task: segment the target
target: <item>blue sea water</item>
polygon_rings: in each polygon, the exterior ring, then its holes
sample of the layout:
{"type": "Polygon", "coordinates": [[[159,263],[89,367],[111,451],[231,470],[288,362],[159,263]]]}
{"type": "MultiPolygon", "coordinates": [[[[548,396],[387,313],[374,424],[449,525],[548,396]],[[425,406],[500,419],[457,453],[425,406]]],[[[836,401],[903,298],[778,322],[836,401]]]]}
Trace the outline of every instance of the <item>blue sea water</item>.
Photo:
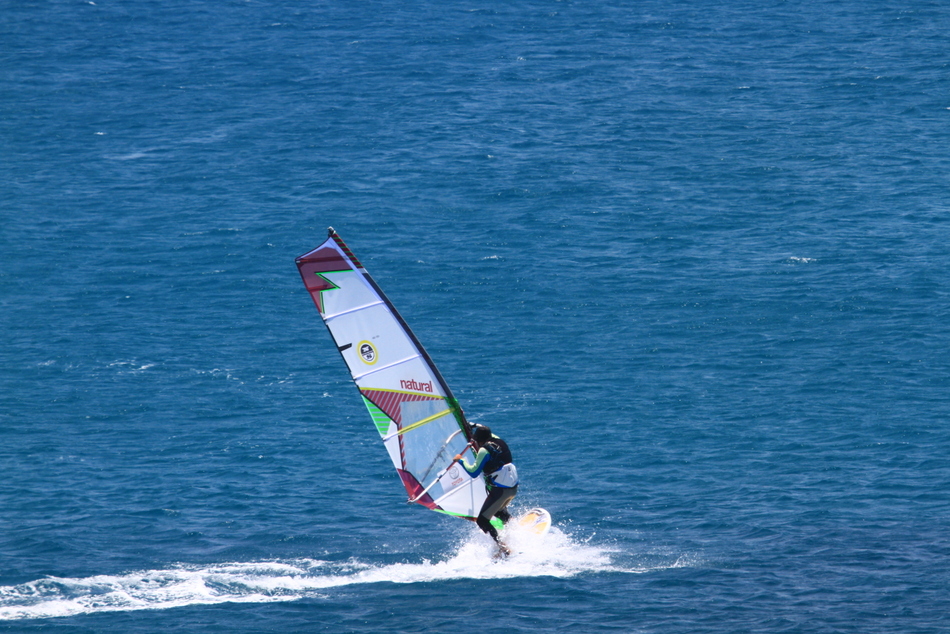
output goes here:
{"type": "Polygon", "coordinates": [[[0,32],[0,632],[395,632],[494,630],[518,632],[943,632],[950,629],[950,76],[950,5],[943,2],[665,2],[547,1],[465,3],[53,0],[2,4],[0,32]],[[473,421],[489,424],[510,442],[523,480],[515,507],[546,506],[556,521],[547,541],[499,563],[475,526],[409,505],[362,404],[296,272],[294,258],[320,243],[333,225],[412,325],[473,421]]]}

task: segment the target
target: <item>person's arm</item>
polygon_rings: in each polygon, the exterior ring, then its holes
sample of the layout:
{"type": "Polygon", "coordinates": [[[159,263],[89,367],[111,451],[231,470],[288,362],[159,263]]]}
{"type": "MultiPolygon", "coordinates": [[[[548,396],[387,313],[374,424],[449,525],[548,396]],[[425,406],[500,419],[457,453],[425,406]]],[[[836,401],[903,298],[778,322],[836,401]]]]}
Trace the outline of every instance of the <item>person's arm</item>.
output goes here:
{"type": "Polygon", "coordinates": [[[456,458],[461,466],[465,469],[467,473],[474,478],[481,474],[490,456],[489,452],[484,447],[479,449],[478,453],[476,455],[474,464],[470,465],[467,462],[460,453],[456,458]]]}

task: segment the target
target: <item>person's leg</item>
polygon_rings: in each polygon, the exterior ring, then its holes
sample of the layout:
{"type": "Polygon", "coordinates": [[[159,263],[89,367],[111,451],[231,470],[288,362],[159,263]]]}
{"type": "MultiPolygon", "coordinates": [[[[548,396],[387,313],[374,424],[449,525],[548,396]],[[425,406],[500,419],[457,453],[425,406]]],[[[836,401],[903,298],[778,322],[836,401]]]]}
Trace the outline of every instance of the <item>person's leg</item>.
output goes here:
{"type": "Polygon", "coordinates": [[[497,542],[498,540],[498,534],[496,529],[491,524],[490,519],[489,519],[482,515],[476,518],[476,523],[482,531],[488,534],[497,542]]]}
{"type": "Polygon", "coordinates": [[[504,524],[510,518],[510,514],[506,508],[516,494],[518,486],[510,488],[494,487],[490,490],[476,521],[478,525],[482,530],[490,535],[497,543],[498,539],[497,530],[490,523],[491,518],[498,515],[504,524]]]}
{"type": "Polygon", "coordinates": [[[476,523],[483,532],[488,533],[497,543],[498,539],[498,535],[497,531],[491,523],[491,519],[496,511],[498,502],[501,496],[500,490],[496,487],[490,490],[476,519],[476,523]]]}

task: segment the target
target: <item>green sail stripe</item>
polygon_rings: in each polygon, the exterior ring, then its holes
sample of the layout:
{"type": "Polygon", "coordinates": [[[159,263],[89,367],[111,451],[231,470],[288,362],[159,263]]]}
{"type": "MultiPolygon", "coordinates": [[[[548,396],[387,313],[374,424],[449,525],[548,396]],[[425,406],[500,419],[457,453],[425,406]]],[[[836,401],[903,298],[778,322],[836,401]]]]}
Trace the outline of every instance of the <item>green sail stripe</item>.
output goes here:
{"type": "MultiPolygon", "coordinates": [[[[499,531],[503,530],[505,526],[503,522],[497,517],[492,517],[490,523],[499,531]]],[[[467,518],[468,516],[450,512],[440,509],[435,509],[437,512],[454,517],[467,518]]]]}
{"type": "Polygon", "coordinates": [[[380,409],[363,395],[363,401],[367,408],[380,435],[384,437],[387,435],[391,421],[391,419],[380,409]]]}

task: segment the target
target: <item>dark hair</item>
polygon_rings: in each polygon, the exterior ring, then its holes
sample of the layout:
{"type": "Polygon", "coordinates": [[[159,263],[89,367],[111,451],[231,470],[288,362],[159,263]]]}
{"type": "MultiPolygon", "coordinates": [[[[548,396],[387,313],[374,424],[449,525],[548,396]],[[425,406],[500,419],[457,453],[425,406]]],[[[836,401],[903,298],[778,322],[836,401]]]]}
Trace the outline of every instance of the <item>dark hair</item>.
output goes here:
{"type": "Polygon", "coordinates": [[[474,428],[472,437],[475,442],[479,444],[483,444],[492,438],[491,429],[486,426],[478,424],[474,428]]]}

